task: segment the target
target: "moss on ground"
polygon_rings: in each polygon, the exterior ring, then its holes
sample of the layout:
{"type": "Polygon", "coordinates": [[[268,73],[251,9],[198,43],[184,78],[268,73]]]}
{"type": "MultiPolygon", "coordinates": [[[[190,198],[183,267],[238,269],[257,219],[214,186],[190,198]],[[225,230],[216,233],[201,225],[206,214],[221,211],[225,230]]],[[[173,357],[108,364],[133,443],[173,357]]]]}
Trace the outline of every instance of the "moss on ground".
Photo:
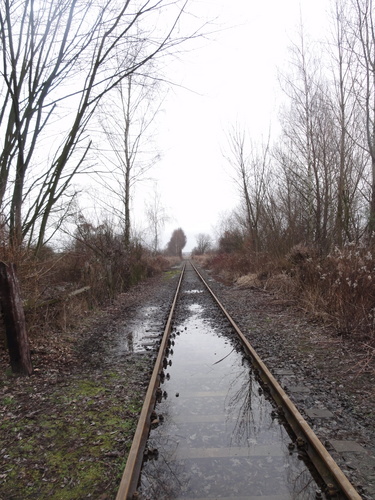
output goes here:
{"type": "Polygon", "coordinates": [[[90,498],[114,498],[124,467],[142,405],[145,388],[145,373],[149,368],[147,359],[138,358],[127,364],[124,370],[114,370],[103,373],[87,373],[83,376],[67,377],[51,386],[46,383],[39,392],[29,392],[27,385],[32,383],[32,377],[17,394],[3,396],[0,402],[2,417],[0,424],[0,500],[49,499],[68,500],[90,498]]]}
{"type": "Polygon", "coordinates": [[[168,279],[168,280],[180,275],[181,273],[181,269],[171,269],[169,270],[164,272],[163,277],[164,275],[164,279],[168,279]]]}

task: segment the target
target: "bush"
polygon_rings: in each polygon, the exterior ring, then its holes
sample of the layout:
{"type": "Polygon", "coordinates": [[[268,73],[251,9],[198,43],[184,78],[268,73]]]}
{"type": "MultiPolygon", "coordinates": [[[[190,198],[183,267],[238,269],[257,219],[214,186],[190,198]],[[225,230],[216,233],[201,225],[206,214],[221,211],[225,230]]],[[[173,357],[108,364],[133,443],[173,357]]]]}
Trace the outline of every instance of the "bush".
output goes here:
{"type": "Polygon", "coordinates": [[[342,250],[336,249],[324,258],[306,255],[293,266],[296,291],[307,309],[317,314],[334,325],[340,333],[358,332],[373,335],[375,324],[375,263],[374,254],[371,250],[352,246],[342,250]]]}
{"type": "Polygon", "coordinates": [[[268,273],[268,268],[272,267],[270,264],[269,257],[264,253],[259,253],[242,250],[241,252],[221,253],[209,255],[205,260],[207,267],[224,280],[228,282],[233,282],[242,276],[250,273],[258,275],[259,279],[264,279],[268,273]]]}
{"type": "MultiPolygon", "coordinates": [[[[125,250],[120,237],[108,231],[92,231],[86,232],[85,239],[81,238],[64,251],[58,253],[49,248],[36,257],[32,249],[22,251],[17,257],[0,248],[0,258],[5,261],[16,262],[25,310],[28,331],[31,339],[36,335],[43,333],[63,331],[75,325],[89,310],[111,301],[118,295],[145,278],[153,276],[169,268],[169,260],[162,256],[154,256],[140,244],[136,243],[125,250]],[[71,293],[82,289],[82,293],[70,297],[71,293]]],[[[0,323],[0,338],[5,337],[2,323],[0,323]]]]}
{"type": "Polygon", "coordinates": [[[235,282],[240,276],[251,275],[252,281],[278,294],[292,298],[309,313],[337,329],[338,333],[362,335],[373,337],[375,332],[375,249],[351,246],[341,250],[335,249],[327,256],[323,256],[315,249],[299,245],[294,247],[283,259],[276,259],[266,254],[241,251],[242,252],[221,253],[206,258],[205,265],[226,282],[235,282]]]}

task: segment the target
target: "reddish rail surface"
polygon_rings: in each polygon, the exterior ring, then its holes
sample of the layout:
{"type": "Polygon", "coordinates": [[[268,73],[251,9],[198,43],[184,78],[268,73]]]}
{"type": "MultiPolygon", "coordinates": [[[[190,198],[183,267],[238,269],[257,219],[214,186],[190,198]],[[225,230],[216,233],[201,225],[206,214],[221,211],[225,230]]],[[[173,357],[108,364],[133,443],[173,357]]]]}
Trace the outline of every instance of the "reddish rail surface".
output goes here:
{"type": "MultiPolygon", "coordinates": [[[[303,448],[323,480],[326,486],[327,497],[344,498],[351,500],[361,500],[360,496],[333,459],[277,381],[270,372],[239,328],[193,264],[190,264],[235,331],[259,376],[277,404],[279,411],[287,421],[296,436],[296,440],[303,448]]],[[[142,467],[145,449],[151,425],[152,414],[158,395],[159,388],[163,373],[173,317],[179,295],[186,265],[182,270],[171,309],[161,342],[153,373],[151,378],[126,466],[117,495],[116,500],[133,500],[138,498],[137,488],[142,467]]]]}

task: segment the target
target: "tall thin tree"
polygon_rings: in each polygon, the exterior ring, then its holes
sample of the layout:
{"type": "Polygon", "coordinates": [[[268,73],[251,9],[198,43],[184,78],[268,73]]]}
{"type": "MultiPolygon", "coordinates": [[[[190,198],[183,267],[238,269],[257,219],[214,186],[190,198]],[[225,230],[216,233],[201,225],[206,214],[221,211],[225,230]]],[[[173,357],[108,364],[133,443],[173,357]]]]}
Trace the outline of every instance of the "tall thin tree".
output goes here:
{"type": "Polygon", "coordinates": [[[66,194],[73,179],[84,163],[91,145],[87,132],[87,126],[103,97],[124,79],[136,73],[151,60],[169,51],[188,37],[175,36],[175,31],[188,1],[146,0],[142,3],[129,0],[122,2],[115,0],[52,0],[30,1],[1,0],[0,19],[0,45],[1,51],[0,68],[2,101],[0,107],[0,129],[2,145],[0,156],[0,211],[7,219],[10,229],[10,244],[17,249],[27,237],[36,243],[37,252],[42,246],[53,210],[66,194]],[[170,24],[163,22],[164,18],[171,19],[170,24]],[[115,54],[122,54],[119,60],[115,54]]]}

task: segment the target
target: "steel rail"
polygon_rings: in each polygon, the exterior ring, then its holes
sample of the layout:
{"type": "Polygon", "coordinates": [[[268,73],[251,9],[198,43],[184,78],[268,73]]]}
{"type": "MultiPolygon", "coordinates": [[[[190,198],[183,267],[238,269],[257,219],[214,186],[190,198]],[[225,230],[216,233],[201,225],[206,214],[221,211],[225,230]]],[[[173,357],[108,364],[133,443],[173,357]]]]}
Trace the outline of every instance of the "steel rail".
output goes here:
{"type": "Polygon", "coordinates": [[[208,290],[236,332],[254,364],[258,369],[263,380],[266,384],[275,400],[281,407],[286,419],[296,435],[300,440],[301,447],[305,450],[327,486],[328,492],[333,495],[339,490],[348,500],[361,500],[361,497],[347,478],[293,403],[256,352],[230,315],[226,310],[194,264],[191,262],[192,266],[201,280],[208,290]]]}
{"type": "Polygon", "coordinates": [[[172,320],[186,265],[186,263],[182,269],[171,308],[162,338],[157,357],[147,391],[133,440],[124,471],[117,494],[116,500],[132,500],[136,492],[143,461],[143,456],[151,424],[151,415],[155,405],[157,388],[160,386],[160,375],[162,371],[167,344],[171,329],[172,320]]]}

